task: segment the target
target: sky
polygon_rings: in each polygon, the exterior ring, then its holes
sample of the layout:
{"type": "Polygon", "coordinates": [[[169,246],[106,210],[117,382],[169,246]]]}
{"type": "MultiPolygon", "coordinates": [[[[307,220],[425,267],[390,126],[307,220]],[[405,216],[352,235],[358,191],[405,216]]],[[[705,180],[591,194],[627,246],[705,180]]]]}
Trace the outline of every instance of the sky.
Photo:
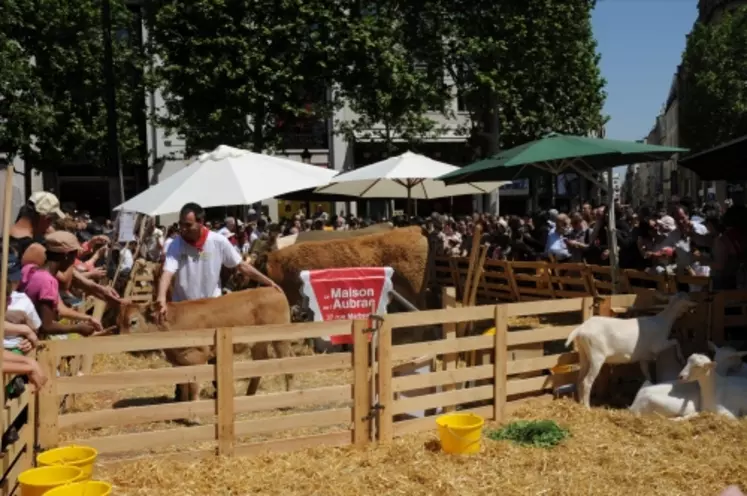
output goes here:
{"type": "Polygon", "coordinates": [[[658,114],[666,100],[674,75],[686,43],[686,35],[690,32],[697,17],[697,0],[598,0],[593,16],[593,27],[601,59],[600,65],[603,77],[607,80],[606,90],[607,98],[604,110],[610,119],[606,128],[606,137],[615,139],[638,140],[646,136],[652,127],[658,114]]]}

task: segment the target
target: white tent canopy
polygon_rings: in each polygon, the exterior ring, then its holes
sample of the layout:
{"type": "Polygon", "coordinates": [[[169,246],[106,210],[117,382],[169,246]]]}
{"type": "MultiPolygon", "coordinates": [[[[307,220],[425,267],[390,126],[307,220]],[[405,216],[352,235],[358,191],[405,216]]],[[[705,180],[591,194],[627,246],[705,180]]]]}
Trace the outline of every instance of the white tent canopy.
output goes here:
{"type": "Polygon", "coordinates": [[[137,212],[153,216],[178,212],[186,203],[193,202],[203,207],[234,205],[246,205],[296,191],[327,185],[336,172],[325,168],[222,145],[212,152],[201,155],[198,159],[183,169],[115,208],[117,210],[137,212]]]}
{"type": "Polygon", "coordinates": [[[356,196],[362,198],[396,198],[433,199],[454,196],[490,193],[508,182],[467,183],[449,186],[435,178],[458,169],[459,168],[409,151],[405,153],[352,171],[340,174],[332,178],[329,185],[318,188],[315,193],[356,196]]]}

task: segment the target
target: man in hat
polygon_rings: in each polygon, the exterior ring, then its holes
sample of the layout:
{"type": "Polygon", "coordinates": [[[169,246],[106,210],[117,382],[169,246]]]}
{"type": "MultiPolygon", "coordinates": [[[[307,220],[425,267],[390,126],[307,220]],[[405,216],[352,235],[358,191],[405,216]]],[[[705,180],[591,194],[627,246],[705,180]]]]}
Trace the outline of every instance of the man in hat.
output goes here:
{"type": "MultiPolygon", "coordinates": [[[[55,219],[61,219],[67,217],[60,208],[60,202],[54,194],[42,191],[32,194],[25,205],[21,207],[16,223],[9,230],[9,244],[21,260],[23,264],[32,263],[39,265],[44,262],[44,237],[55,219]]],[[[73,287],[113,304],[121,304],[121,300],[115,289],[100,285],[73,270],[73,287]]]]}

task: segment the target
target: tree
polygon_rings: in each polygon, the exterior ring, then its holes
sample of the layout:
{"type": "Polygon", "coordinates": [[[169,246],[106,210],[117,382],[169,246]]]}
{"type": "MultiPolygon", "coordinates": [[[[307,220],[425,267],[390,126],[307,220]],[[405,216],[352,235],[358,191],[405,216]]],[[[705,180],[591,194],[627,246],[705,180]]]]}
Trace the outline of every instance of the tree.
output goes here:
{"type": "Polygon", "coordinates": [[[499,2],[484,0],[427,0],[425,19],[430,28],[422,31],[430,42],[431,57],[440,58],[448,71],[458,94],[467,102],[471,127],[468,131],[477,156],[491,156],[501,147],[511,147],[539,137],[549,131],[585,134],[603,125],[604,82],[598,66],[599,59],[591,26],[591,12],[594,6],[594,0],[506,0],[499,2]],[[444,44],[433,43],[432,39],[444,39],[444,44]]]}
{"type": "Polygon", "coordinates": [[[444,72],[443,65],[426,58],[418,58],[421,53],[417,46],[420,39],[408,35],[414,28],[407,1],[402,5],[398,1],[377,0],[366,2],[361,2],[351,11],[347,34],[342,49],[346,62],[344,71],[339,82],[339,95],[357,116],[340,123],[339,129],[351,142],[356,136],[383,141],[391,152],[394,138],[410,143],[417,142],[428,136],[437,135],[440,131],[435,120],[429,117],[427,113],[446,113],[446,104],[451,98],[449,88],[444,82],[444,72]]]}
{"type": "Polygon", "coordinates": [[[32,57],[12,34],[14,26],[18,24],[18,12],[16,2],[9,0],[4,15],[0,17],[0,153],[4,153],[11,162],[14,157],[29,154],[33,144],[33,139],[48,122],[51,117],[51,110],[42,103],[40,83],[35,73],[32,57]]]}
{"type": "MultiPolygon", "coordinates": [[[[103,55],[103,37],[100,0],[82,0],[72,3],[66,0],[16,0],[18,7],[17,21],[11,32],[34,60],[33,67],[43,106],[50,108],[53,115],[35,137],[34,149],[26,158],[38,169],[52,169],[64,164],[85,164],[98,166],[107,162],[107,145],[106,106],[104,98],[103,55]]],[[[112,30],[119,34],[113,42],[113,61],[117,85],[117,106],[119,145],[123,163],[143,163],[144,147],[140,129],[145,101],[141,82],[143,59],[132,37],[140,34],[132,27],[132,17],[123,0],[112,0],[112,30]]]]}
{"type": "Polygon", "coordinates": [[[337,25],[346,17],[342,2],[334,0],[239,0],[228,2],[217,0],[162,0],[148,4],[149,52],[160,60],[150,70],[150,84],[162,92],[165,111],[155,118],[168,129],[180,132],[186,139],[187,154],[194,154],[224,144],[262,151],[280,146],[285,132],[296,120],[314,116],[325,117],[331,112],[331,103],[323,98],[336,76],[339,46],[337,25]]]}
{"type": "Polygon", "coordinates": [[[712,24],[697,23],[687,41],[680,72],[680,91],[678,95],[679,104],[680,136],[684,144],[693,151],[705,150],[740,136],[747,134],[747,7],[742,7],[731,13],[727,13],[718,21],[712,24]]]}

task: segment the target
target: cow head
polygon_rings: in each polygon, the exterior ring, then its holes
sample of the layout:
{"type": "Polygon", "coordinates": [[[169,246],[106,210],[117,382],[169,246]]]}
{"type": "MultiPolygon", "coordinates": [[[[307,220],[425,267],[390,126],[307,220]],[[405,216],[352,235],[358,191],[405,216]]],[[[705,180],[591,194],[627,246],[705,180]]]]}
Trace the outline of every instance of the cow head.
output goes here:
{"type": "Polygon", "coordinates": [[[158,323],[156,316],[156,308],[155,303],[143,304],[137,304],[132,303],[121,306],[117,323],[120,333],[127,333],[154,332],[162,329],[164,325],[158,323]]]}

